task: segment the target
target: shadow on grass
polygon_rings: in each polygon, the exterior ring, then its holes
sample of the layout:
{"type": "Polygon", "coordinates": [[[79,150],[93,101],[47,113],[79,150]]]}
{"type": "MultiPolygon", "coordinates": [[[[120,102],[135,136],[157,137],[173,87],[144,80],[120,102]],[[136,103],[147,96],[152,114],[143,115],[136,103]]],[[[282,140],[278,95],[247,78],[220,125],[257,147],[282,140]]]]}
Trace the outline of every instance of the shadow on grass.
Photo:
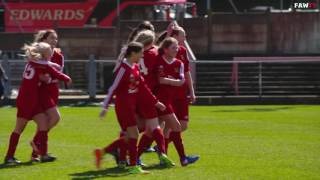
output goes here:
{"type": "Polygon", "coordinates": [[[235,112],[270,112],[284,110],[294,109],[294,107],[280,107],[276,108],[278,107],[274,108],[270,107],[271,108],[250,108],[235,110],[215,110],[210,112],[228,112],[232,113],[235,112]]]}
{"type": "Polygon", "coordinates": [[[112,168],[109,168],[101,170],[99,170],[93,171],[95,170],[83,172],[70,174],[68,175],[72,176],[72,179],[78,179],[76,180],[85,179],[93,179],[107,177],[121,177],[130,175],[128,171],[125,169],[120,168],[116,167],[112,168]]]}
{"type": "MultiPolygon", "coordinates": [[[[72,179],[77,180],[96,179],[98,178],[109,177],[118,177],[120,178],[125,176],[132,175],[125,169],[120,168],[116,167],[112,167],[114,168],[108,168],[103,170],[89,171],[77,173],[70,174],[68,175],[72,176],[72,179]]],[[[155,165],[151,165],[144,168],[143,169],[148,171],[158,169],[158,170],[165,169],[167,168],[157,164],[153,164],[155,165]]]]}
{"type": "Polygon", "coordinates": [[[159,164],[151,164],[153,165],[149,165],[143,168],[145,170],[149,170],[147,171],[158,169],[156,170],[168,169],[168,168],[159,164]]]}
{"type": "Polygon", "coordinates": [[[40,163],[34,163],[31,161],[26,161],[28,162],[23,162],[20,164],[9,165],[7,164],[0,164],[0,169],[3,169],[16,168],[30,166],[35,165],[40,163]]]}

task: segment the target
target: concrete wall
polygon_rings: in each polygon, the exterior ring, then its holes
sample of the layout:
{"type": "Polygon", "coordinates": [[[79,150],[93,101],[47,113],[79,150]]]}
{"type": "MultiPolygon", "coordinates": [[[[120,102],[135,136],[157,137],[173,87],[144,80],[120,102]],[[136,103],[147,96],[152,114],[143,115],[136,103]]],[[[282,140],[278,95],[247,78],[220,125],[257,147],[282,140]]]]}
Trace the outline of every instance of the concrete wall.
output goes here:
{"type": "MultiPolygon", "coordinates": [[[[248,14],[244,15],[226,14],[213,14],[208,18],[184,19],[183,22],[179,22],[186,30],[188,42],[196,55],[213,57],[220,55],[228,55],[232,56],[247,55],[297,55],[320,54],[320,13],[277,13],[275,14],[248,14]]],[[[88,59],[90,54],[95,54],[98,59],[111,58],[116,57],[120,46],[125,43],[130,32],[139,22],[128,21],[120,23],[120,32],[117,28],[99,29],[94,28],[72,29],[58,29],[60,42],[58,42],[69,59],[88,59]]],[[[22,34],[12,33],[0,33],[0,50],[19,50],[23,43],[32,41],[34,35],[27,33],[22,34]]],[[[161,32],[166,29],[168,22],[153,22],[157,32],[161,32]]]]}
{"type": "Polygon", "coordinates": [[[209,45],[210,54],[217,54],[221,53],[225,54],[229,53],[234,54],[240,53],[242,54],[265,53],[267,48],[267,30],[266,15],[254,15],[256,16],[248,15],[238,15],[235,19],[235,15],[229,14],[231,15],[212,15],[211,26],[211,41],[209,45]]]}
{"type": "Polygon", "coordinates": [[[272,17],[271,32],[271,42],[272,40],[271,47],[273,52],[288,54],[306,54],[310,53],[315,54],[320,54],[320,13],[293,13],[291,14],[274,14],[270,17],[272,17]]]}
{"type": "MultiPolygon", "coordinates": [[[[118,41],[116,37],[116,29],[114,28],[101,29],[91,28],[73,29],[58,29],[57,32],[59,36],[59,46],[68,59],[89,59],[89,54],[94,54],[96,58],[100,59],[113,58],[117,56],[117,45],[118,41]]],[[[24,43],[32,43],[34,35],[31,33],[0,33],[0,49],[5,52],[8,51],[19,51],[24,43]]]]}
{"type": "Polygon", "coordinates": [[[273,14],[255,14],[245,15],[223,14],[213,14],[210,19],[185,20],[184,24],[189,36],[188,36],[191,47],[195,49],[195,53],[199,55],[212,56],[220,54],[243,55],[297,55],[320,54],[320,13],[275,13],[273,14]],[[212,26],[208,33],[204,33],[208,26],[212,26]],[[202,24],[202,28],[198,25],[191,21],[197,21],[197,24],[202,24]],[[208,41],[205,40],[207,37],[208,41]]]}
{"type": "Polygon", "coordinates": [[[4,51],[16,51],[20,50],[24,43],[31,42],[33,41],[33,34],[31,33],[0,33],[0,49],[4,51]]]}
{"type": "Polygon", "coordinates": [[[59,45],[67,55],[68,58],[75,59],[88,59],[90,54],[94,54],[97,59],[107,59],[116,57],[117,53],[117,43],[116,32],[115,28],[102,29],[90,28],[83,29],[58,29],[59,39],[59,45]]]}

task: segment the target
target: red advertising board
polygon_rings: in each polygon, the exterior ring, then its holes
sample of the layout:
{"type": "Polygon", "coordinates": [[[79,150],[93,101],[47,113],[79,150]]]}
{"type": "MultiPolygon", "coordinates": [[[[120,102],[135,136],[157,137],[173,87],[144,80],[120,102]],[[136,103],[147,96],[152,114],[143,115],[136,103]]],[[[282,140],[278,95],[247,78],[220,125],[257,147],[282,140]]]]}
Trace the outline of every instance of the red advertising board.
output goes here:
{"type": "Polygon", "coordinates": [[[88,1],[84,3],[19,3],[7,3],[5,13],[5,32],[33,32],[38,29],[60,27],[82,27],[87,21],[98,1],[88,1]]]}
{"type": "Polygon", "coordinates": [[[160,5],[164,4],[165,5],[182,3],[186,3],[186,0],[120,0],[119,4],[114,0],[104,0],[104,3],[99,2],[99,0],[88,0],[83,2],[67,3],[68,2],[56,3],[49,3],[27,2],[19,3],[17,2],[1,3],[5,10],[5,32],[33,32],[40,29],[49,28],[74,27],[83,27],[87,23],[89,18],[94,18],[97,22],[98,27],[108,27],[114,25],[114,22],[117,17],[117,5],[118,5],[120,14],[123,10],[130,6],[160,5]],[[99,3],[99,7],[95,6],[99,3]]]}

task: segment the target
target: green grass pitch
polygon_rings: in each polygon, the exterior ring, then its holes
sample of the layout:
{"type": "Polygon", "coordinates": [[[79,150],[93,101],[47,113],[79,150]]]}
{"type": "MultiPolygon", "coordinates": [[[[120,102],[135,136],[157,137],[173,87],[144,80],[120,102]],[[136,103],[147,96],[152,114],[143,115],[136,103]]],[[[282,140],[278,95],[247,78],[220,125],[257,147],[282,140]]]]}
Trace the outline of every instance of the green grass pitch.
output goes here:
{"type": "MultiPolygon", "coordinates": [[[[117,169],[111,156],[106,155],[103,162],[103,170],[95,170],[92,152],[94,148],[105,146],[118,136],[119,129],[113,109],[107,114],[107,118],[102,121],[98,119],[99,107],[64,107],[60,108],[62,119],[59,124],[49,135],[49,151],[58,157],[57,162],[38,164],[29,164],[31,149],[28,142],[32,139],[35,129],[35,125],[32,121],[25,130],[22,136],[15,156],[23,161],[23,165],[9,168],[1,166],[0,171],[0,179],[94,179],[98,178],[115,179],[181,179],[185,180],[190,179],[195,180],[210,179],[320,179],[320,106],[309,106],[297,105],[295,106],[192,106],[190,112],[190,127],[183,135],[185,147],[187,154],[198,154],[202,157],[197,163],[186,167],[180,167],[177,154],[172,144],[169,148],[169,156],[176,162],[177,166],[170,169],[161,169],[156,165],[158,162],[157,155],[153,153],[144,154],[142,158],[152,173],[148,175],[128,175],[126,171],[117,169]]],[[[7,148],[8,138],[14,126],[16,109],[12,108],[0,108],[0,156],[4,157],[7,148]]]]}

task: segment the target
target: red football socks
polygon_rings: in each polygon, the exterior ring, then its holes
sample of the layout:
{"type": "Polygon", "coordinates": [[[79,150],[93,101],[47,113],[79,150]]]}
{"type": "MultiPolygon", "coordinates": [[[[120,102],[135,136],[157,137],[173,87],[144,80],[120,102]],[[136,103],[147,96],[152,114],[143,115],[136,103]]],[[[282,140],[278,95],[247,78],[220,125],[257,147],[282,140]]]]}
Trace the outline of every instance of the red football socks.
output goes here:
{"type": "Polygon", "coordinates": [[[184,149],[184,147],[181,136],[181,132],[171,132],[170,136],[171,136],[175,147],[179,155],[180,159],[184,158],[186,157],[184,149]]]}
{"type": "Polygon", "coordinates": [[[166,153],[165,145],[165,141],[162,129],[158,128],[156,128],[155,130],[154,128],[152,135],[153,133],[153,138],[154,138],[157,144],[158,148],[161,154],[162,153],[166,153]]]}
{"type": "Polygon", "coordinates": [[[145,133],[143,133],[142,137],[140,139],[138,147],[138,153],[137,157],[140,157],[141,155],[150,144],[152,144],[153,140],[154,139],[150,137],[145,133]]]}
{"type": "Polygon", "coordinates": [[[14,157],[14,156],[18,142],[19,142],[20,134],[13,132],[12,131],[9,142],[9,146],[6,156],[6,158],[10,158],[14,157]]]}
{"type": "Polygon", "coordinates": [[[38,131],[39,137],[39,145],[40,155],[42,156],[47,154],[48,144],[47,145],[48,139],[48,131],[38,131]]]}
{"type": "Polygon", "coordinates": [[[128,143],[128,147],[130,162],[130,166],[134,166],[137,165],[137,139],[131,138],[129,138],[128,143]]]}

